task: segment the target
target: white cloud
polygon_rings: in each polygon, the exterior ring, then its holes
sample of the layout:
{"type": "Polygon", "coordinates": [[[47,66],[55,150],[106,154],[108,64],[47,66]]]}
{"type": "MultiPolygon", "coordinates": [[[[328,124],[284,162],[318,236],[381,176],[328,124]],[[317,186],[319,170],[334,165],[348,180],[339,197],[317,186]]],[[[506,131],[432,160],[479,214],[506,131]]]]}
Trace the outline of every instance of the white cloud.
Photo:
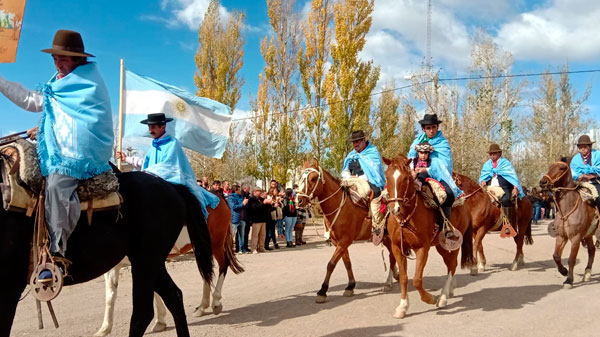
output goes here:
{"type": "MultiPolygon", "coordinates": [[[[185,25],[191,30],[197,30],[204,17],[209,5],[210,0],[162,0],[161,5],[161,9],[171,12],[174,20],[168,20],[171,26],[185,25]]],[[[229,11],[221,5],[219,5],[219,13],[221,16],[222,20],[227,21],[230,15],[229,11]]]]}
{"type": "Polygon", "coordinates": [[[555,0],[547,7],[520,14],[516,19],[501,26],[497,35],[497,42],[514,55],[515,59],[542,61],[594,61],[600,57],[600,35],[597,30],[598,20],[600,16],[600,2],[583,0],[555,0]]]}

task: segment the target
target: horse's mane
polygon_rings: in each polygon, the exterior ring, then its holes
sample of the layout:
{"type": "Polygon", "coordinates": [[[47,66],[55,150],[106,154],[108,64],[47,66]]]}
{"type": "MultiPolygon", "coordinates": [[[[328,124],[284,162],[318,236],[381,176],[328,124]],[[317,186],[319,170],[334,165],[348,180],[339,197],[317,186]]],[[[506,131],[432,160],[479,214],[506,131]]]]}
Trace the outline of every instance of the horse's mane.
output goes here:
{"type": "Polygon", "coordinates": [[[461,188],[468,190],[474,190],[479,188],[479,186],[476,181],[465,175],[458,173],[454,172],[453,175],[459,178],[459,179],[454,178],[458,185],[461,185],[461,188]]]}

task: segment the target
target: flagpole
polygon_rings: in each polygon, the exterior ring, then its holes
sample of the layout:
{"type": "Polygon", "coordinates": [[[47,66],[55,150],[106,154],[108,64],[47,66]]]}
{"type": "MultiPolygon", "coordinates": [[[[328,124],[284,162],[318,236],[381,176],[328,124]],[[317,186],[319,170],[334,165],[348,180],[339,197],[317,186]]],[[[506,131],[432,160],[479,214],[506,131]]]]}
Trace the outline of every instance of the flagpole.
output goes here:
{"type": "MultiPolygon", "coordinates": [[[[120,58],[120,90],[119,107],[119,111],[118,134],[118,151],[122,153],[122,143],[123,111],[123,95],[124,95],[123,91],[124,81],[123,82],[124,74],[124,60],[120,58]]],[[[117,166],[120,171],[121,168],[121,158],[119,158],[117,162],[117,166]]]]}

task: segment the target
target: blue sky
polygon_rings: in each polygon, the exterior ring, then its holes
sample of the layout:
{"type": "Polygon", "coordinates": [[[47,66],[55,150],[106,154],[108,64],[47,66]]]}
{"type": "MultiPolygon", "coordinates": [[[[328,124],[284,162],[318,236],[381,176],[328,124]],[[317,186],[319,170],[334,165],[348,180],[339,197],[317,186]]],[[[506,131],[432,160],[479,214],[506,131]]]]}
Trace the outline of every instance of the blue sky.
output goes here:
{"type": "MultiPolygon", "coordinates": [[[[197,29],[208,4],[208,0],[150,0],[104,1],[28,0],[26,7],[17,60],[12,64],[0,64],[0,76],[34,90],[54,74],[51,56],[38,50],[50,47],[57,29],[71,29],[81,32],[87,51],[94,54],[110,92],[114,112],[118,113],[119,61],[123,57],[126,66],[133,71],[194,92],[193,76],[195,71],[194,55],[198,46],[197,29]]],[[[515,60],[513,73],[541,72],[548,68],[556,71],[568,60],[571,70],[600,69],[600,37],[597,26],[600,15],[600,2],[584,0],[556,0],[540,1],[506,0],[485,1],[473,0],[433,0],[432,44],[431,48],[435,66],[442,69],[442,77],[464,76],[469,65],[469,35],[482,26],[502,48],[512,53],[515,60]]],[[[405,85],[404,76],[418,70],[425,53],[426,1],[376,0],[372,28],[361,56],[382,67],[381,86],[393,77],[397,87],[405,85]]],[[[249,109],[249,98],[257,92],[258,77],[264,65],[259,50],[260,40],[269,32],[266,1],[223,0],[221,12],[225,15],[236,9],[246,14],[245,55],[242,73],[246,82],[236,116],[245,115],[249,109]]],[[[38,122],[39,115],[22,110],[0,96],[0,135],[27,129],[38,122]]],[[[587,102],[591,115],[597,119],[600,114],[600,73],[573,76],[572,80],[576,89],[581,93],[588,82],[592,84],[592,94],[587,102]]],[[[529,77],[529,91],[534,91],[538,79],[529,77]]],[[[297,9],[305,12],[308,1],[297,1],[297,9]]]]}

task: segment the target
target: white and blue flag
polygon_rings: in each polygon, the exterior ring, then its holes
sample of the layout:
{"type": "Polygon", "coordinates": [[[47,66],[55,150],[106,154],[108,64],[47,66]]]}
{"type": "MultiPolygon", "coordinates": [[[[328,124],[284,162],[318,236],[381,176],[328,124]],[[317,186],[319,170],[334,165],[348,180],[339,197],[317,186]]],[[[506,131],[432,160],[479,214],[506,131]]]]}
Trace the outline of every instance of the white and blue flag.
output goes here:
{"type": "Polygon", "coordinates": [[[148,130],[148,126],[139,122],[146,118],[149,113],[163,113],[168,117],[173,118],[172,122],[167,123],[167,133],[173,136],[185,147],[210,157],[221,158],[229,138],[229,131],[232,118],[229,107],[219,102],[206,98],[196,96],[183,90],[148,77],[139,75],[126,69],[125,74],[125,86],[123,123],[124,133],[123,137],[151,137],[148,130]]]}

